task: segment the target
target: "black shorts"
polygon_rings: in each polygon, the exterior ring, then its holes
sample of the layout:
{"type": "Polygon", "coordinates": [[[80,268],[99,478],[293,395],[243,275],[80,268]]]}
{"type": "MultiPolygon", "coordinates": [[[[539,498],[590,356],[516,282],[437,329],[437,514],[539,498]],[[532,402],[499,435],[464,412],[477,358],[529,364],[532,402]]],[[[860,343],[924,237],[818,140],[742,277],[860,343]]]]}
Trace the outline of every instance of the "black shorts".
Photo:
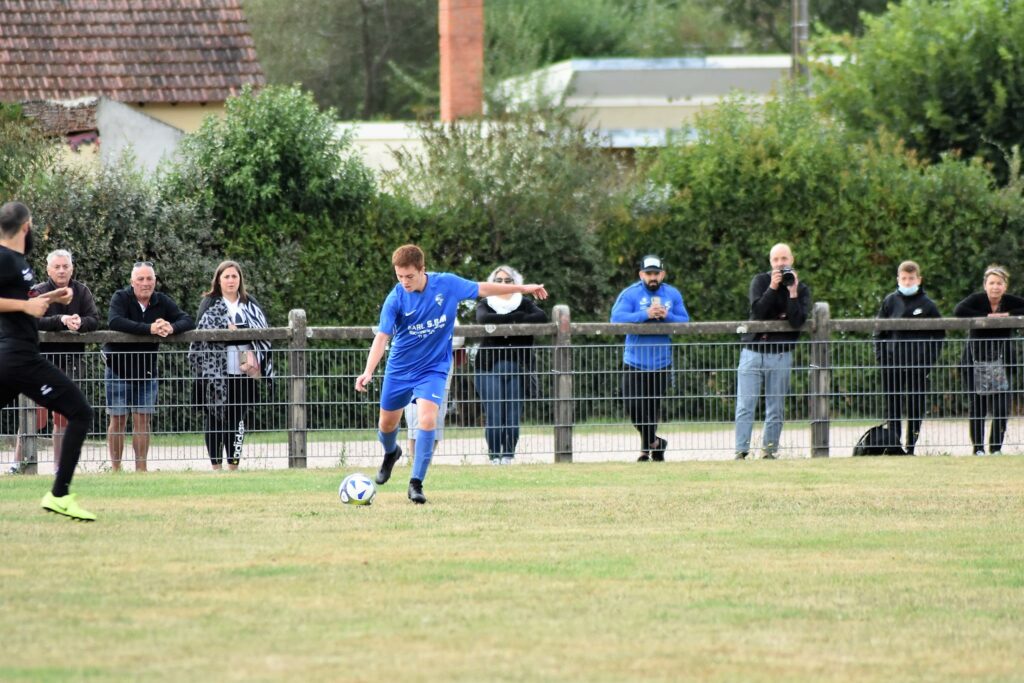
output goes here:
{"type": "Polygon", "coordinates": [[[38,404],[72,419],[81,414],[88,414],[90,409],[83,394],[73,381],[51,362],[45,359],[38,352],[20,351],[0,351],[0,405],[6,405],[20,394],[24,394],[38,404]]]}

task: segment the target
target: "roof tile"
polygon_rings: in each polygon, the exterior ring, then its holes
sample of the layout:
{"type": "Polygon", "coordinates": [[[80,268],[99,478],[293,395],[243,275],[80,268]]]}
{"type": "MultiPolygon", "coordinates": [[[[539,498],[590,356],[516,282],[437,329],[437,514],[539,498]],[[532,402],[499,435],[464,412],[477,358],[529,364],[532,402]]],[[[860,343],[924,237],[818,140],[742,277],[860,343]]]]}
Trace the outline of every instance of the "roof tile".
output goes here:
{"type": "Polygon", "coordinates": [[[0,33],[0,101],[63,100],[102,95],[115,100],[137,102],[195,102],[222,101],[246,84],[262,85],[266,83],[239,0],[0,0],[3,29],[0,33]]]}

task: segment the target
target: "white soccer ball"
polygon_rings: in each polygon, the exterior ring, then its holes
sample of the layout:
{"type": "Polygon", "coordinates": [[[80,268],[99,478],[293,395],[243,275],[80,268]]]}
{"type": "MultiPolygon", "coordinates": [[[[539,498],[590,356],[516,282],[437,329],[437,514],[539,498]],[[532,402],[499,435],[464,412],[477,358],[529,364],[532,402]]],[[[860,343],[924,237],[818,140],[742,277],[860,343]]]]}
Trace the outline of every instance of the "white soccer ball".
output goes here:
{"type": "Polygon", "coordinates": [[[342,502],[346,504],[359,505],[370,505],[376,493],[375,484],[370,478],[361,473],[353,473],[344,479],[339,489],[339,496],[342,502]]]}

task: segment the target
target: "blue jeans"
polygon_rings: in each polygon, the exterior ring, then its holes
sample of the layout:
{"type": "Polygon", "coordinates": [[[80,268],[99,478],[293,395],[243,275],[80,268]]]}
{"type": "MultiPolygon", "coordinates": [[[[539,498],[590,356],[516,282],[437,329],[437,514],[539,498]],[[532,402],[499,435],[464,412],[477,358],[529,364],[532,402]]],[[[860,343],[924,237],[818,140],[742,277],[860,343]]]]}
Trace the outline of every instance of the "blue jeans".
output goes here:
{"type": "Polygon", "coordinates": [[[519,437],[519,425],[522,412],[523,390],[523,379],[519,364],[511,361],[497,361],[489,370],[477,373],[476,380],[477,391],[484,403],[485,417],[485,438],[491,458],[506,457],[513,457],[519,437]]]}
{"type": "Polygon", "coordinates": [[[736,430],[735,449],[737,453],[749,453],[754,416],[763,385],[765,396],[765,427],[762,440],[762,448],[765,453],[775,454],[778,450],[783,423],[785,398],[789,391],[792,353],[761,353],[745,348],[741,350],[737,381],[736,430]]]}

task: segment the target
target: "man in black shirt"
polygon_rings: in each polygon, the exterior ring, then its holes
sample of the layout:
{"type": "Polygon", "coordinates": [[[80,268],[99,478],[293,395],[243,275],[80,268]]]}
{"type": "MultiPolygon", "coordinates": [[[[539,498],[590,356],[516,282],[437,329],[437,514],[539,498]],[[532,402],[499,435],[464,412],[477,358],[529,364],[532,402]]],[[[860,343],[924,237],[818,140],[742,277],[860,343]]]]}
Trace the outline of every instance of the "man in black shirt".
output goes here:
{"type": "Polygon", "coordinates": [[[771,271],[757,274],[752,280],[749,290],[750,320],[785,320],[793,331],[748,333],[744,335],[737,377],[736,431],[735,459],[746,459],[749,453],[754,416],[763,386],[765,398],[765,424],[762,440],[763,457],[770,460],[777,457],[784,416],[785,397],[789,393],[792,352],[801,328],[808,317],[811,301],[810,289],[799,280],[797,273],[793,268],[794,258],[789,245],[779,243],[770,250],[771,271]]]}
{"type": "Polygon", "coordinates": [[[35,279],[34,272],[25,257],[32,249],[32,219],[28,207],[18,202],[9,202],[0,207],[0,405],[5,404],[21,393],[50,410],[64,415],[68,421],[60,457],[60,464],[51,491],[43,497],[41,504],[44,509],[82,521],[95,521],[95,515],[79,506],[69,488],[94,411],[81,392],[64,373],[40,354],[38,338],[38,322],[52,303],[68,304],[72,299],[72,289],[64,287],[30,298],[29,291],[35,279]]]}
{"type": "MultiPolygon", "coordinates": [[[[155,411],[157,396],[157,354],[159,343],[154,341],[119,343],[108,342],[104,347],[107,411],[110,416],[108,427],[108,447],[113,471],[120,471],[129,411],[132,416],[132,441],[136,471],[146,471],[150,432],[150,420],[155,411]]],[[[111,299],[108,315],[108,326],[110,330],[158,339],[194,329],[194,318],[182,311],[169,296],[155,291],[156,279],[153,263],[137,262],[131,270],[131,285],[115,292],[111,299]]]]}

